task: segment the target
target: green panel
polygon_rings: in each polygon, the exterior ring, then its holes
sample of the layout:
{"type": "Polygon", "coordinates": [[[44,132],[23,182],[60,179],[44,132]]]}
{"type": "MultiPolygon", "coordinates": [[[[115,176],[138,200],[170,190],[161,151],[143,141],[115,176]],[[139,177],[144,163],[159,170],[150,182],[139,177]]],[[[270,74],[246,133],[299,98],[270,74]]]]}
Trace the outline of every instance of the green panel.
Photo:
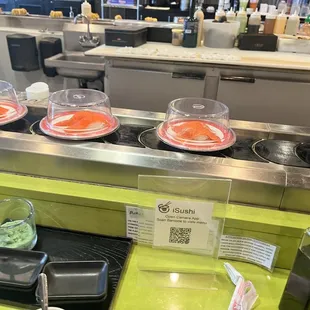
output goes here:
{"type": "MultiPolygon", "coordinates": [[[[37,215],[37,223],[46,226],[51,226],[102,234],[118,236],[126,236],[125,213],[125,205],[141,205],[149,207],[153,207],[158,194],[139,191],[86,184],[13,175],[0,173],[0,200],[9,196],[17,196],[30,199],[34,204],[37,215]]],[[[310,216],[301,214],[261,208],[235,205],[228,205],[226,213],[225,232],[236,233],[261,239],[279,245],[281,249],[276,267],[290,268],[303,232],[310,224],[310,216]]],[[[166,198],[179,198],[175,196],[159,195],[166,198]]]]}
{"type": "MultiPolygon", "coordinates": [[[[85,184],[55,180],[51,180],[40,178],[29,177],[0,173],[0,194],[11,196],[18,196],[41,200],[93,207],[102,209],[124,211],[124,204],[133,205],[140,205],[148,207],[153,207],[158,194],[138,191],[138,190],[125,189],[85,184]]],[[[307,228],[310,222],[310,215],[301,214],[260,208],[235,205],[228,205],[226,217],[228,226],[268,232],[275,234],[282,234],[290,236],[301,237],[303,230],[307,228]]],[[[160,195],[163,198],[178,198],[174,196],[160,195]]]]}

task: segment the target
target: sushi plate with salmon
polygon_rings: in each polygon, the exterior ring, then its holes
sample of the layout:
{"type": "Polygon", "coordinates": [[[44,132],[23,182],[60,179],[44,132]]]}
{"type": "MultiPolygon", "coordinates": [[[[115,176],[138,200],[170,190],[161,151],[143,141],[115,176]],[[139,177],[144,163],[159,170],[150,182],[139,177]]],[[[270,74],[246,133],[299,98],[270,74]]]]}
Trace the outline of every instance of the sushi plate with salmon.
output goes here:
{"type": "Polygon", "coordinates": [[[219,123],[208,120],[186,119],[187,120],[180,119],[170,121],[161,123],[157,128],[157,135],[162,142],[176,148],[190,151],[205,152],[209,152],[218,151],[229,147],[235,143],[236,139],[235,133],[230,129],[219,123]]]}
{"type": "Polygon", "coordinates": [[[119,120],[115,117],[100,112],[90,111],[85,110],[83,111],[72,111],[62,112],[55,115],[52,121],[49,123],[47,117],[43,118],[40,123],[40,129],[46,134],[53,137],[61,139],[72,140],[86,140],[93,139],[108,135],[116,131],[119,127],[119,120]]]}
{"type": "Polygon", "coordinates": [[[18,104],[7,101],[8,102],[0,102],[0,126],[7,125],[5,124],[11,123],[18,120],[22,118],[28,113],[28,108],[24,105],[18,104]]]}

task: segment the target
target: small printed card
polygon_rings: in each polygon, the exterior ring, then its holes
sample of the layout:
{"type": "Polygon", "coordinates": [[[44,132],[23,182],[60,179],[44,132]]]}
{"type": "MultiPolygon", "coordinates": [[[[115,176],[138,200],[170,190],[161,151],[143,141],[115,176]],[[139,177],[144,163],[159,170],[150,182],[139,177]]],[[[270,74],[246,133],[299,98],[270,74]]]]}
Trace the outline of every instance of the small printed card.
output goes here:
{"type": "Polygon", "coordinates": [[[210,230],[217,226],[212,218],[213,210],[213,203],[207,202],[180,201],[176,200],[171,200],[157,199],[156,204],[154,224],[154,233],[153,246],[168,247],[187,249],[207,250],[208,246],[211,242],[208,242],[210,230]]]}

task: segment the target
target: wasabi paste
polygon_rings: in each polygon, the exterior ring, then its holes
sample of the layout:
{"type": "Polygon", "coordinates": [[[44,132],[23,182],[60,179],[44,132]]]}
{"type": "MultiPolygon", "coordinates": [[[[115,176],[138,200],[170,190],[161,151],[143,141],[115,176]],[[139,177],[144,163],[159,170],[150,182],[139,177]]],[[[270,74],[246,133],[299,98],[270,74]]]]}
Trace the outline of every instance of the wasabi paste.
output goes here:
{"type": "Polygon", "coordinates": [[[35,237],[34,232],[30,225],[27,223],[22,224],[15,227],[10,227],[16,225],[22,222],[22,220],[14,220],[16,221],[7,222],[1,225],[0,226],[0,247],[17,248],[24,249],[28,249],[32,242],[35,237]]]}

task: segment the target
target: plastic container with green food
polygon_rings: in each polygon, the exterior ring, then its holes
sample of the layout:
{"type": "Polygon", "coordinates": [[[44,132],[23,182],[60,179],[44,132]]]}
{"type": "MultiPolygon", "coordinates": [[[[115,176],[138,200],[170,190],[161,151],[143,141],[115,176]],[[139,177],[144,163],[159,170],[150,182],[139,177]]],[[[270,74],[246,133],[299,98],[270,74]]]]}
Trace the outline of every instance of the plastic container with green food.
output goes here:
{"type": "Polygon", "coordinates": [[[33,206],[31,202],[25,199],[19,198],[13,198],[0,201],[0,247],[5,247],[12,248],[29,250],[33,248],[37,242],[37,238],[35,220],[35,212],[33,206]]]}

